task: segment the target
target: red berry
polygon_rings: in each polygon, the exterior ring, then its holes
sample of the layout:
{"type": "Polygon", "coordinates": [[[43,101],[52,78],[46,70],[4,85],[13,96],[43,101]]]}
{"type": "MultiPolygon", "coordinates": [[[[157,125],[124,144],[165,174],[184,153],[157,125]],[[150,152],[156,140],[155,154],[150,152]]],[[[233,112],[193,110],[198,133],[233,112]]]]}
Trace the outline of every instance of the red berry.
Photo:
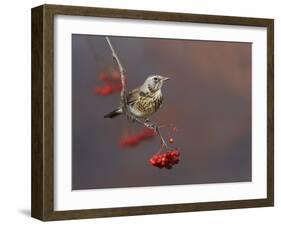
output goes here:
{"type": "Polygon", "coordinates": [[[170,144],[174,143],[174,139],[173,138],[169,138],[169,143],[172,143],[170,144]]]}
{"type": "Polygon", "coordinates": [[[149,160],[152,165],[155,165],[156,161],[152,158],[149,160]]]}
{"type": "Polygon", "coordinates": [[[161,159],[162,158],[158,157],[157,156],[156,161],[159,165],[161,163],[161,159]]]}
{"type": "Polygon", "coordinates": [[[102,87],[99,94],[105,96],[111,93],[112,93],[112,87],[110,85],[106,85],[102,87]]]}

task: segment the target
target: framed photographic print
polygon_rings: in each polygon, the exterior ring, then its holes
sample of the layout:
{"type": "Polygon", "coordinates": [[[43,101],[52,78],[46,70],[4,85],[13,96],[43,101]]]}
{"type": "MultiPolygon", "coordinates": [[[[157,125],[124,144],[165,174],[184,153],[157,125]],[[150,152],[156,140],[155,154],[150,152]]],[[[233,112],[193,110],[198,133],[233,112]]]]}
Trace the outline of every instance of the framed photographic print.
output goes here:
{"type": "Polygon", "coordinates": [[[273,206],[274,202],[274,135],[274,79],[274,21],[269,19],[189,14],[53,5],[43,5],[32,9],[32,216],[44,221],[149,214],[273,206]]]}

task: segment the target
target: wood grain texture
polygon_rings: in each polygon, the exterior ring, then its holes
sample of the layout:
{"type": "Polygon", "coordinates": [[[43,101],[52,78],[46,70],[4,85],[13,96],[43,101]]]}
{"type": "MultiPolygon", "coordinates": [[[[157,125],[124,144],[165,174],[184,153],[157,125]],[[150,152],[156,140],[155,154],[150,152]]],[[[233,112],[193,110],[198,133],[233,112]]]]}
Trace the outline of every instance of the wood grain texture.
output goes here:
{"type": "Polygon", "coordinates": [[[267,197],[273,207],[274,203],[274,20],[269,20],[267,26],[267,197]]]}
{"type": "Polygon", "coordinates": [[[31,210],[32,216],[43,221],[90,218],[134,215],[170,213],[178,212],[210,210],[243,208],[273,206],[274,202],[274,88],[274,21],[269,19],[205,15],[193,14],[173,13],[99,8],[69,6],[51,5],[43,5],[32,9],[32,117],[32,198],[31,202],[32,206],[31,210]],[[54,143],[53,139],[54,131],[54,121],[53,117],[54,105],[53,101],[54,93],[54,67],[53,62],[54,42],[53,38],[54,34],[54,15],[66,15],[120,18],[150,20],[205,23],[265,27],[267,28],[267,140],[267,199],[261,199],[230,201],[197,203],[186,203],[166,205],[114,208],[62,211],[54,211],[54,143]]]}
{"type": "Polygon", "coordinates": [[[32,91],[32,200],[31,215],[37,219],[46,220],[51,212],[53,212],[53,165],[53,128],[54,124],[53,119],[53,65],[53,15],[47,12],[47,8],[44,6],[40,6],[32,9],[32,91]]]}
{"type": "Polygon", "coordinates": [[[32,174],[31,181],[31,216],[39,219],[43,219],[44,198],[43,167],[44,158],[43,155],[43,5],[32,10],[32,26],[31,30],[32,34],[32,43],[31,47],[32,55],[32,89],[31,93],[32,103],[32,119],[31,123],[32,133],[32,155],[31,164],[32,162],[31,170],[32,174]]]}

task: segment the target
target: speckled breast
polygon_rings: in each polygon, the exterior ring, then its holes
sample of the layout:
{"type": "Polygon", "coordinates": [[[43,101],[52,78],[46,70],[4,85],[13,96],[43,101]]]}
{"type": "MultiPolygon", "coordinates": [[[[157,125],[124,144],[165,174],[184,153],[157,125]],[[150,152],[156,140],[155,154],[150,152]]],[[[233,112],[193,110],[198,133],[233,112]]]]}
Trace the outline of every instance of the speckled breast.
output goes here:
{"type": "Polygon", "coordinates": [[[161,105],[163,100],[162,95],[155,95],[151,96],[140,96],[133,106],[130,107],[132,113],[138,117],[140,117],[144,118],[148,117],[154,113],[159,109],[161,105]]]}

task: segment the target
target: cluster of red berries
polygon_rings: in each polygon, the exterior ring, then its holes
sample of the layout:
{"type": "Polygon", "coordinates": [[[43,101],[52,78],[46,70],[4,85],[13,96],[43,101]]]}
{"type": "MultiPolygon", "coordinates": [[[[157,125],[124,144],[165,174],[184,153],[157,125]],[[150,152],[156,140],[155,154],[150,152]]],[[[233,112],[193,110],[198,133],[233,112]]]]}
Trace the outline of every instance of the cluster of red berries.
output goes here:
{"type": "Polygon", "coordinates": [[[130,147],[138,145],[138,144],[144,140],[149,139],[155,136],[155,133],[153,129],[145,129],[140,132],[134,135],[128,136],[124,138],[120,141],[120,146],[124,148],[125,147],[130,147]]]}
{"type": "Polygon", "coordinates": [[[180,159],[180,154],[179,150],[176,149],[172,151],[168,151],[166,152],[161,154],[157,154],[155,155],[149,160],[150,164],[156,167],[161,168],[172,169],[174,165],[179,163],[180,159]]]}
{"type": "Polygon", "coordinates": [[[94,89],[95,94],[102,95],[100,96],[105,96],[115,93],[121,92],[122,88],[121,78],[120,73],[114,71],[110,76],[109,74],[104,72],[100,74],[99,79],[99,80],[103,82],[104,84],[100,86],[95,86],[94,89]]]}

